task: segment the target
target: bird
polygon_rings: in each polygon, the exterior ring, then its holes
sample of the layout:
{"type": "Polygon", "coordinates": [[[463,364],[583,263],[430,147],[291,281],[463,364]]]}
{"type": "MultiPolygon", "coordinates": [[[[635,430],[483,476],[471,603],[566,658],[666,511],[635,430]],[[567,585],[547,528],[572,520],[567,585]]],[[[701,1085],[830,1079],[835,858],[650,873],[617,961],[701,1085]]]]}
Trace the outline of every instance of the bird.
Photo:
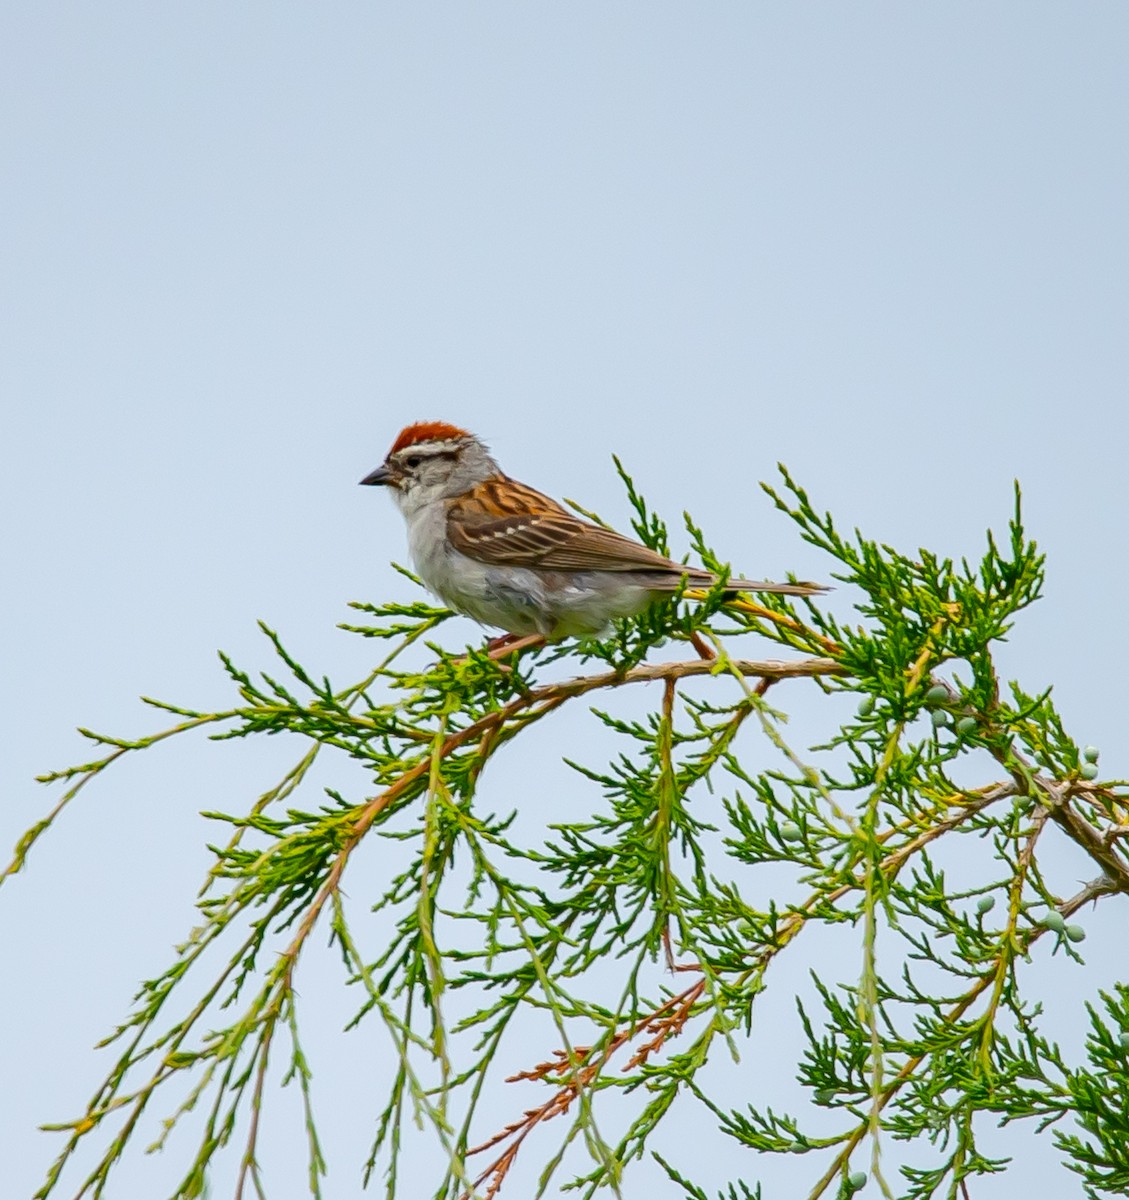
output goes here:
{"type": "MultiPolygon", "coordinates": [[[[411,560],[422,582],[451,609],[506,633],[491,643],[492,649],[517,639],[556,641],[572,636],[584,637],[604,633],[615,618],[636,615],[655,599],[675,593],[684,579],[693,587],[712,587],[718,577],[708,570],[679,563],[615,531],[579,517],[548,496],[504,474],[480,437],[443,421],[419,421],[402,429],[382,464],[359,481],[361,485],[387,487],[406,521],[411,560]]],[[[804,582],[775,583],[732,577],[726,586],[734,591],[763,592],[809,597],[829,590],[819,584],[804,582]]]]}

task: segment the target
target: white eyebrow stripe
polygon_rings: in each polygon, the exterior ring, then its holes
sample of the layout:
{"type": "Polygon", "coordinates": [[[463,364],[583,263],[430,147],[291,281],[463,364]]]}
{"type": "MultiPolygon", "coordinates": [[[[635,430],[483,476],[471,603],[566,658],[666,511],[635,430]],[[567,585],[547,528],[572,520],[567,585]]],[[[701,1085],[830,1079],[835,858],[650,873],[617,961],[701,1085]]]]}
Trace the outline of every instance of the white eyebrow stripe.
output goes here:
{"type": "Polygon", "coordinates": [[[426,456],[434,456],[456,452],[459,448],[459,443],[450,440],[438,442],[432,441],[406,446],[396,452],[396,456],[400,457],[414,454],[426,456]]]}

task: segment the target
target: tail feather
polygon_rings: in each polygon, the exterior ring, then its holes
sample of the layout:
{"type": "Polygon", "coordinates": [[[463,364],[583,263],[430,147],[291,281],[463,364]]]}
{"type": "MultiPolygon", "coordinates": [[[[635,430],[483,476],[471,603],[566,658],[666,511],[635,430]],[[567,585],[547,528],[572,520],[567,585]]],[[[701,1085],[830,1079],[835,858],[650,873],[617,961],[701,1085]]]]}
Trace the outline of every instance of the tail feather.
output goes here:
{"type": "MultiPolygon", "coordinates": [[[[784,583],[738,578],[732,578],[727,581],[727,588],[734,591],[770,593],[794,596],[809,596],[825,594],[832,589],[825,585],[805,581],[784,583]]],[[[656,591],[673,591],[680,585],[681,579],[688,577],[691,587],[710,588],[717,579],[714,575],[701,569],[679,566],[679,572],[639,572],[633,577],[656,591]]]]}
{"type": "Polygon", "coordinates": [[[823,594],[831,590],[827,586],[809,582],[779,583],[738,578],[728,580],[728,586],[736,590],[742,591],[771,593],[795,596],[806,596],[823,594]]]}

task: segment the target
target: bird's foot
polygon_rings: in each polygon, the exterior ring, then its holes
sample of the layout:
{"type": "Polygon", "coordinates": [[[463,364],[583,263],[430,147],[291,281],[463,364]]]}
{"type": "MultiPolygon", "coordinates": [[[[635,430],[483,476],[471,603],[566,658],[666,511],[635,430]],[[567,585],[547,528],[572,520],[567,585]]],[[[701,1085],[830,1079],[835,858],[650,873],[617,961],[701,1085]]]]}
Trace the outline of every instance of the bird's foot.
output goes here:
{"type": "MultiPolygon", "coordinates": [[[[544,644],[546,639],[542,634],[534,634],[521,636],[514,634],[504,634],[489,640],[485,647],[487,657],[498,663],[503,672],[511,669],[499,661],[526,649],[544,644]]],[[[454,660],[454,665],[460,666],[469,661],[468,656],[454,660]]]]}
{"type": "Polygon", "coordinates": [[[518,653],[523,650],[545,644],[546,638],[540,634],[533,634],[521,636],[513,634],[506,634],[490,640],[486,647],[488,657],[496,661],[502,658],[518,653]]]}
{"type": "Polygon", "coordinates": [[[702,660],[710,661],[716,658],[716,654],[714,650],[708,646],[701,636],[696,632],[691,632],[689,639],[691,644],[702,660]]]}

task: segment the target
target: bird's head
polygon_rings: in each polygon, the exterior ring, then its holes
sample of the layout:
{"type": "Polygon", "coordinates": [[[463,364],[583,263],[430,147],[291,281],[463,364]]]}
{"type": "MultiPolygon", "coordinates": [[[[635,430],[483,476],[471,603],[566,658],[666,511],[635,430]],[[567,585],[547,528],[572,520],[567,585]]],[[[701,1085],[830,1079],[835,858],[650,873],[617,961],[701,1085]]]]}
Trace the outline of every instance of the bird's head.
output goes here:
{"type": "Polygon", "coordinates": [[[484,480],[500,474],[485,445],[471,433],[445,422],[427,421],[406,426],[398,435],[381,466],[359,481],[364,485],[379,485],[389,487],[400,509],[406,514],[433,502],[462,495],[484,480]]]}

